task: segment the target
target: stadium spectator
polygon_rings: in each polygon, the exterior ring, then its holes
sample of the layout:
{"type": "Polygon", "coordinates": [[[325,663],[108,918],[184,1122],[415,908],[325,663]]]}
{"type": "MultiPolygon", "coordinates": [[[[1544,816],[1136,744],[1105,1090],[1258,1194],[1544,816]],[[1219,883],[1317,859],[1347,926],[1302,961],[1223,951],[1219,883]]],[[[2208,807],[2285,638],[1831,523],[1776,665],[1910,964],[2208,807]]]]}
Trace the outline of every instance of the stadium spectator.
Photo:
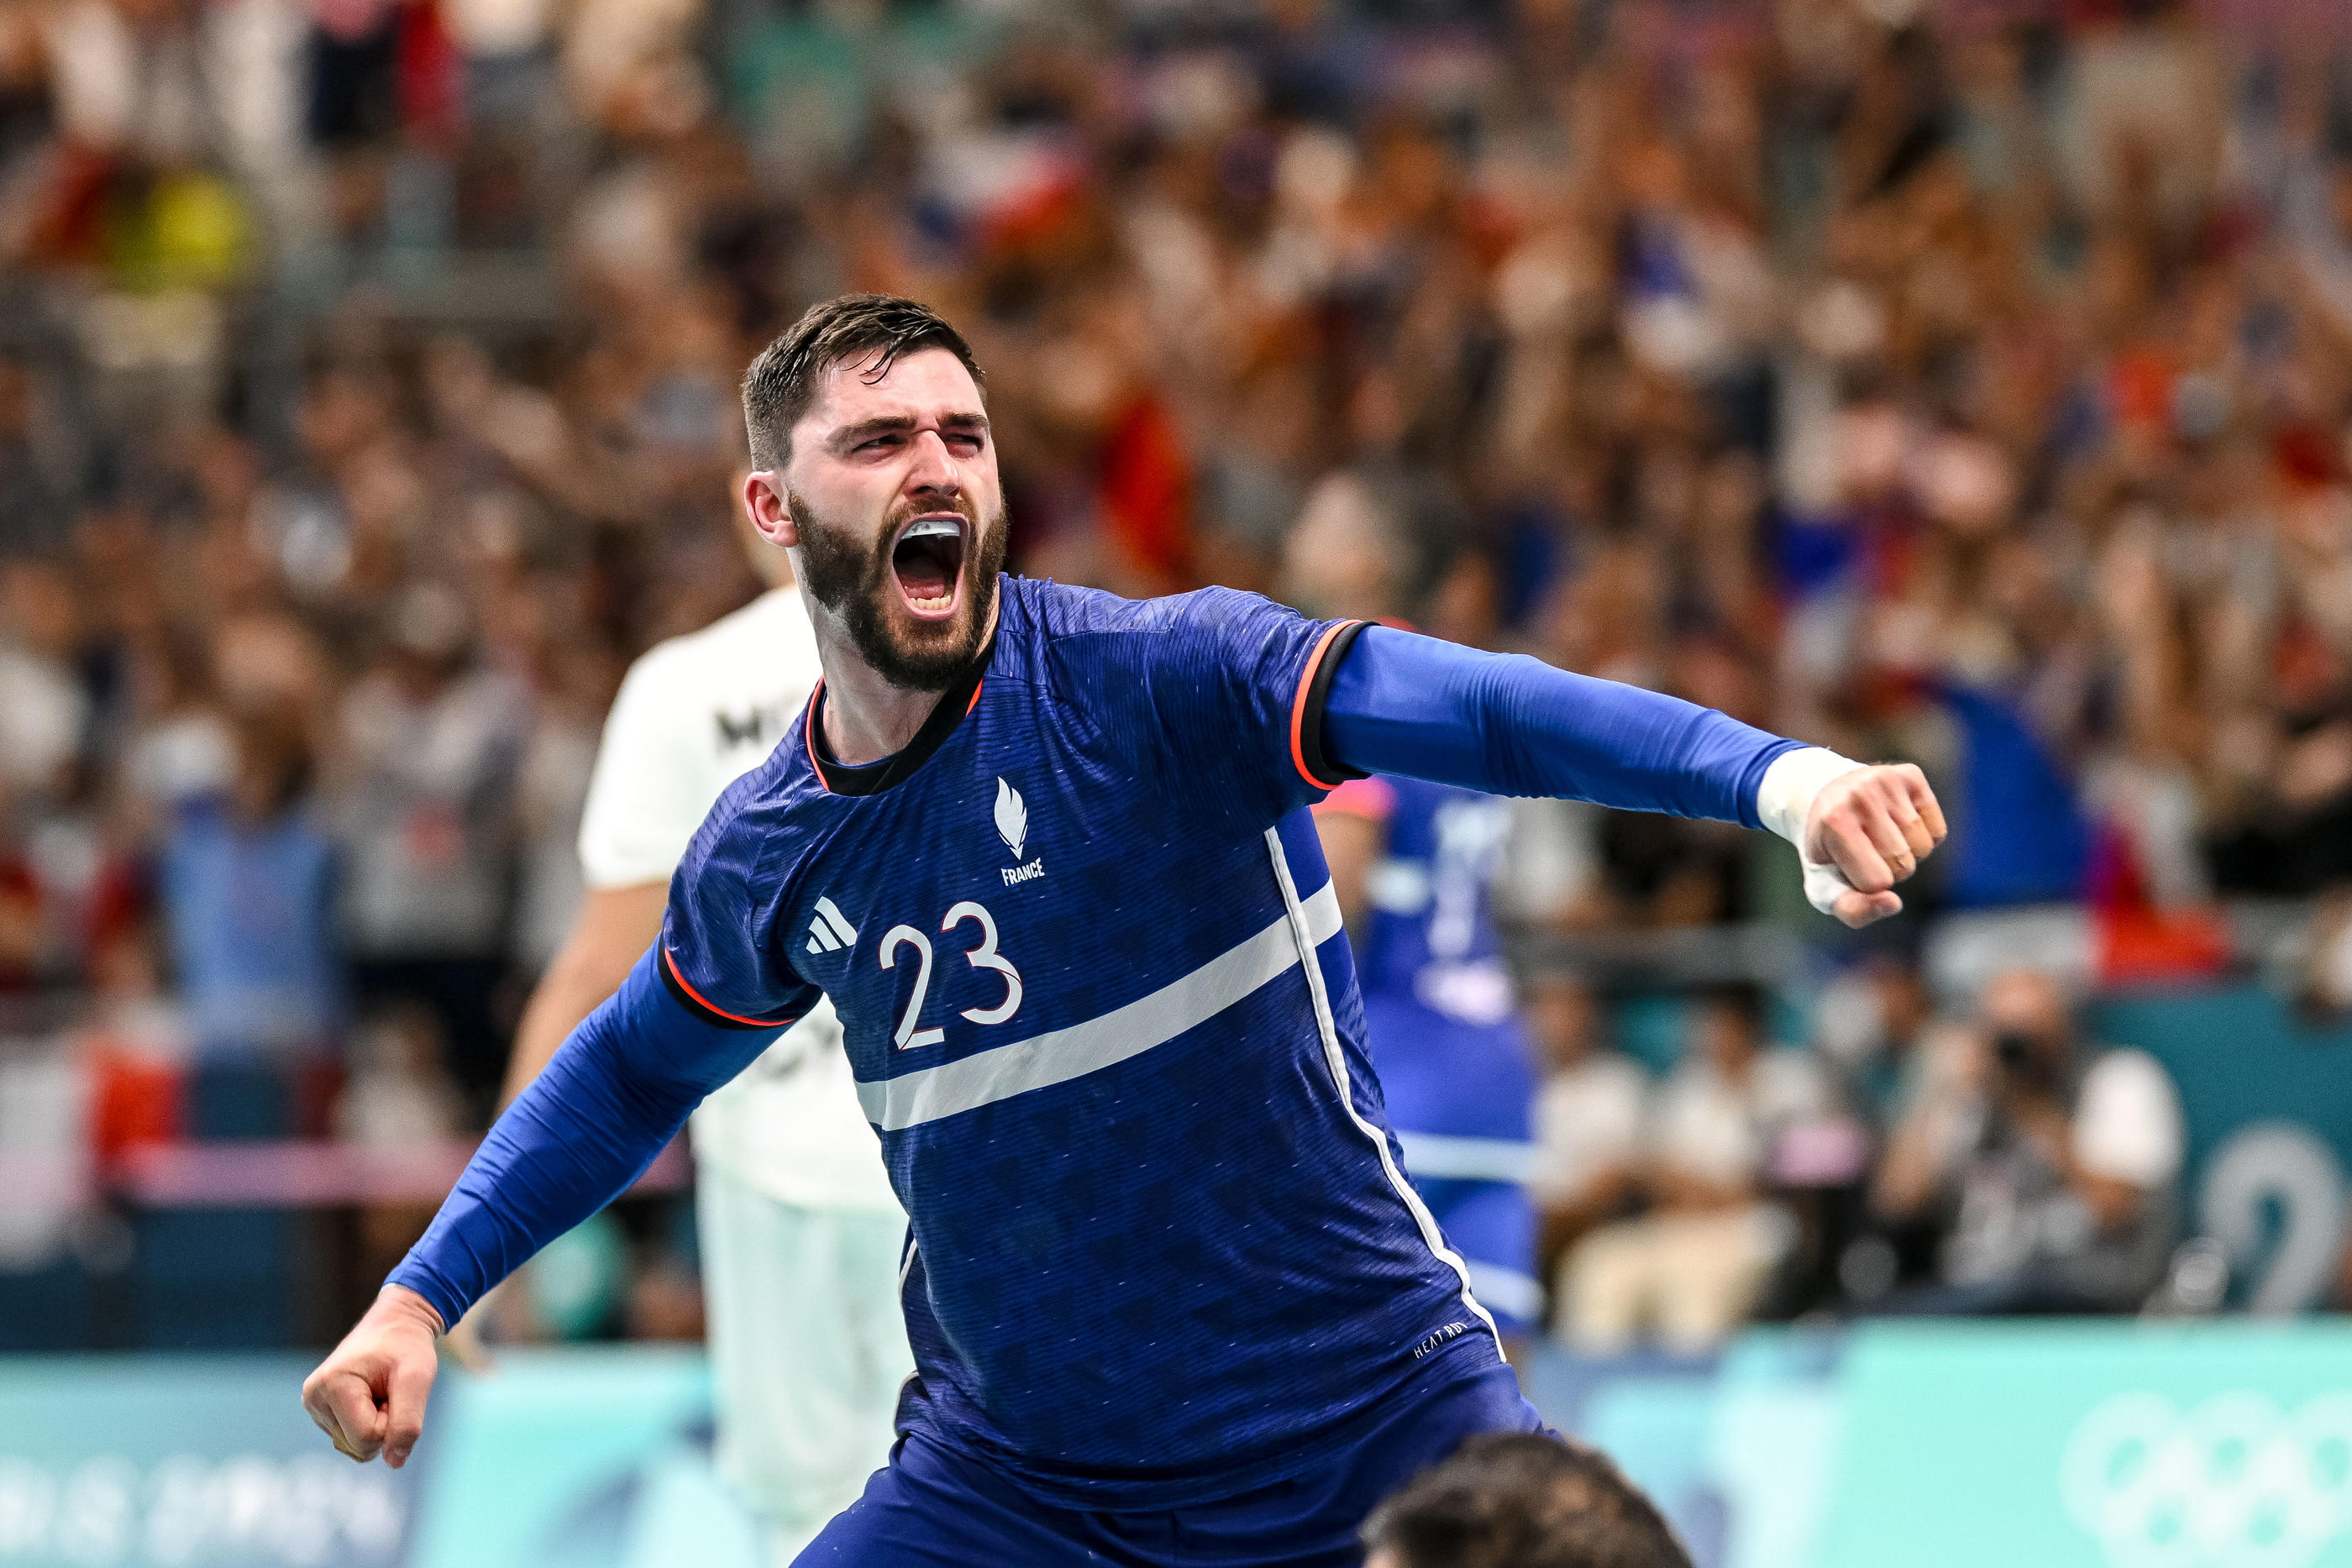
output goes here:
{"type": "Polygon", "coordinates": [[[1882,1136],[1890,1129],[1919,1071],[1921,1040],[1934,1019],[1932,997],[1916,964],[1895,955],[1878,955],[1865,959],[1832,982],[1814,1003],[1814,1044],[1820,1060],[1838,1082],[1845,1105],[1882,1136]]]}
{"type": "Polygon", "coordinates": [[[347,779],[340,794],[348,864],[342,915],[362,997],[418,1000],[436,1015],[459,1087],[480,1099],[495,1091],[504,1062],[492,1002],[500,974],[513,841],[513,773],[527,713],[522,695],[506,676],[472,666],[469,612],[452,590],[428,581],[407,590],[392,607],[391,652],[345,698],[341,715],[347,779]]]}
{"type": "Polygon", "coordinates": [[[22,561],[0,569],[0,787],[55,794],[71,787],[67,771],[81,752],[90,718],[89,695],[72,665],[79,637],[78,596],[71,577],[55,563],[22,561]]]}
{"type": "Polygon", "coordinates": [[[1946,1223],[1939,1284],[1888,1298],[1887,1310],[1928,1312],[2119,1312],[2136,1311],[2161,1281],[2179,1228],[2178,1180],[2185,1136],[2177,1091],[2161,1065],[2140,1050],[2088,1050],[2078,1040],[2072,1012],[2056,982],[2040,970],[2014,969],[1992,977],[1979,998],[1977,1030],[1950,1042],[1953,1060],[1930,1069],[1895,1131],[1875,1182],[1881,1213],[1899,1222],[1935,1213],[1946,1223]]]}
{"type": "Polygon", "coordinates": [[[1600,1452],[1549,1436],[1529,1434],[1473,1438],[1454,1457],[1424,1472],[1381,1505],[1364,1526],[1368,1568],[1689,1568],[1690,1559],[1654,1505],[1600,1452]]]}
{"type": "Polygon", "coordinates": [[[1548,972],[1530,980],[1523,1012],[1544,1069],[1533,1110],[1536,1150],[1527,1186],[1541,1217],[1538,1260],[1541,1278],[1554,1279],[1559,1259],[1575,1241],[1612,1217],[1633,1197],[1650,1087],[1642,1068],[1607,1044],[1601,1001],[1587,985],[1570,976],[1548,972]]]}
{"type": "MultiPolygon", "coordinates": [[[[13,821],[14,809],[0,816],[0,995],[29,993],[56,979],[51,956],[51,921],[46,915],[52,901],[13,821]]],[[[0,808],[15,808],[14,797],[0,793],[0,808]]]]}
{"type": "MultiPolygon", "coordinates": [[[[356,1034],[348,1075],[333,1112],[332,1125],[338,1139],[358,1147],[384,1150],[415,1149],[456,1137],[463,1126],[462,1107],[441,1061],[442,1051],[432,1015],[420,1007],[412,1006],[384,1011],[356,1034]]],[[[404,1251],[421,1229],[421,1222],[399,1246],[404,1251]]]]}
{"type": "Polygon", "coordinates": [[[160,857],[160,897],[173,945],[173,967],[199,1049],[211,1058],[285,1056],[331,1050],[344,1015],[344,979],[333,940],[334,851],[311,803],[313,760],[300,716],[279,706],[254,706],[231,715],[232,775],[225,792],[191,799],[179,808],[160,857]]]}
{"type": "Polygon", "coordinates": [[[2329,889],[2314,903],[2309,927],[2304,941],[2296,991],[2297,1000],[2305,1017],[2315,1021],[2335,1021],[2352,1015],[2352,886],[2339,885],[2329,889]]]}
{"type": "Polygon", "coordinates": [[[1719,985],[1702,994],[1692,1009],[1683,1061],[1658,1091],[1644,1134],[1640,1169],[1650,1203],[1648,1213],[1594,1231],[1568,1253],[1559,1275],[1560,1333],[1574,1347],[1595,1352],[1622,1351],[1650,1334],[1671,1350],[1692,1354],[1715,1346],[1746,1320],[1771,1269],[1790,1246],[1790,1220],[1765,1194],[1766,1166],[1780,1132],[1822,1111],[1826,1097],[1817,1065],[1802,1052],[1768,1049],[1763,1035],[1762,994],[1751,985],[1719,985]]]}
{"type": "Polygon", "coordinates": [[[515,795],[520,870],[509,946],[516,972],[527,976],[540,975],[555,956],[584,892],[574,846],[586,800],[599,729],[614,683],[596,661],[565,657],[550,648],[549,668],[538,684],[535,718],[519,759],[515,795]]]}

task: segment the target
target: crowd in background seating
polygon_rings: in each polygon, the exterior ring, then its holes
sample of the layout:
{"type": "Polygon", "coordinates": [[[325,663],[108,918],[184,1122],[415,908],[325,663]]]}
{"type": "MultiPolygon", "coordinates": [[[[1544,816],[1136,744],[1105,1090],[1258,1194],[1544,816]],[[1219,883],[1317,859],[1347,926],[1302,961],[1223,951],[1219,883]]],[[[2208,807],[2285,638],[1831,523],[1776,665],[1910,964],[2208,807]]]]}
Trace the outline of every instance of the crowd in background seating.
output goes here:
{"type": "Polygon", "coordinates": [[[1693,1000],[1685,1060],[1660,1082],[1605,1049],[1607,998],[1567,972],[1530,983],[1532,1017],[1555,1065],[1544,1167],[1562,1331],[1606,1346],[1643,1331],[1704,1343],[1767,1301],[1811,1239],[1840,1239],[1794,1300],[1985,1304],[1995,1282],[2055,1305],[2132,1308],[2162,1281],[2181,1153],[2162,1071],[2105,1092],[2052,998],[1927,995],[1915,948],[1946,914],[2063,902],[2085,912],[2093,978],[2218,976],[2238,962],[2224,900],[2317,898],[2308,974],[2322,1004],[2351,1000],[2352,529],[2352,33],[2328,5],[2203,11],[2167,0],[1915,5],[1903,0],[0,0],[0,999],[5,1033],[79,1030],[100,1140],[219,1131],[138,1099],[153,1063],[312,1063],[268,1130],[398,1145],[479,1127],[520,1001],[579,894],[572,842],[602,714],[630,656],[757,591],[730,511],[740,367],[808,302],[850,287],[916,295],[964,325],[986,370],[1021,570],[1145,594],[1223,581],[1317,610],[1381,579],[1423,630],[1670,691],[1853,755],[1919,761],[1956,823],[1895,933],[1855,949],[1804,914],[1790,859],[1735,829],[1566,808],[1526,812],[1511,894],[1522,925],[1568,940],[1772,921],[1835,953],[1841,1004],[1785,1030],[1738,987],[1693,1000]],[[1843,1191],[1834,1219],[1776,1194],[1843,1191]],[[2021,1241],[2066,1223],[2105,1243],[2021,1241]]]}

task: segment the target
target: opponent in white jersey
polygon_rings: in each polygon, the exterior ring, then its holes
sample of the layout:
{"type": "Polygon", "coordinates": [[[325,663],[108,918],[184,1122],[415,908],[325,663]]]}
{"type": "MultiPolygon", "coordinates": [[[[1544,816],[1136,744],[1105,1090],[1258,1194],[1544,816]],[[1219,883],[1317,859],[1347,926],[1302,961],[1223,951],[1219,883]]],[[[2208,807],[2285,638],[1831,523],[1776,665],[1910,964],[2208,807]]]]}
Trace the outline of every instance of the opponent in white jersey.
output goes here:
{"type": "MultiPolygon", "coordinates": [[[[742,1075],[707,1100],[691,1122],[708,1322],[719,1417],[719,1466],[761,1517],[774,1563],[787,1563],[887,1458],[898,1389],[913,1366],[896,1289],[905,1222],[861,1107],[831,1006],[822,1003],[742,1075]]],[[[508,1081],[509,1098],[534,1078],[572,1027],[617,987],[658,932],[671,874],[712,803],[735,779],[764,760],[805,704],[820,673],[814,637],[797,589],[786,585],[700,631],[656,645],[629,670],[604,727],[583,820],[579,847],[588,892],[581,915],[526,1011],[508,1081]]],[[[763,567],[782,552],[760,551],[763,567]]]]}

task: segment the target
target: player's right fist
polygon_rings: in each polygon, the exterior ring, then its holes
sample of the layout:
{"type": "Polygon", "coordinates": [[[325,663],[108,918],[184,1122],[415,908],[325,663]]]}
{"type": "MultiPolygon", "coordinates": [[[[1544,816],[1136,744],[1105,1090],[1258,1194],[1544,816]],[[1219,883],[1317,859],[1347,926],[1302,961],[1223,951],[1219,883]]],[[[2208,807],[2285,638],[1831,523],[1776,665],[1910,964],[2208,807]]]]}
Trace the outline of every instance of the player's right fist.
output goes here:
{"type": "Polygon", "coordinates": [[[1902,910],[1902,900],[1892,888],[1909,878],[1948,834],[1945,818],[1922,770],[1915,765],[1854,765],[1831,777],[1817,789],[1807,812],[1799,851],[1805,868],[1809,900],[1850,927],[1860,927],[1902,910]]]}
{"type": "Polygon", "coordinates": [[[303,1384],[303,1407],[341,1452],[362,1463],[382,1455],[391,1469],[404,1465],[422,1432],[426,1402],[437,1367],[436,1337],[445,1329],[438,1314],[416,1291],[388,1284],[362,1320],[303,1384]]]}

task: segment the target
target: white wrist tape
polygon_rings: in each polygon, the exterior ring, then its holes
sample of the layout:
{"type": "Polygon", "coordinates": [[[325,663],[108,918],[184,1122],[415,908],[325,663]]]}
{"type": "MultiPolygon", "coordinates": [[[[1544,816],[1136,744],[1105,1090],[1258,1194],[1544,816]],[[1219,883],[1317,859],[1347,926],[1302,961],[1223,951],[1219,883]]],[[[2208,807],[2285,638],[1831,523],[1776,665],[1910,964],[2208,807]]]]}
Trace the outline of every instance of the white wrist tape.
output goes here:
{"type": "Polygon", "coordinates": [[[1824,747],[1808,747],[1783,754],[1769,764],[1759,788],[1758,810],[1763,825],[1798,848],[1804,874],[1804,890],[1809,903],[1821,913],[1831,914],[1839,896],[1853,889],[1832,863],[1813,859],[1805,841],[1805,828],[1819,791],[1831,780],[1864,766],[1824,747]]]}

